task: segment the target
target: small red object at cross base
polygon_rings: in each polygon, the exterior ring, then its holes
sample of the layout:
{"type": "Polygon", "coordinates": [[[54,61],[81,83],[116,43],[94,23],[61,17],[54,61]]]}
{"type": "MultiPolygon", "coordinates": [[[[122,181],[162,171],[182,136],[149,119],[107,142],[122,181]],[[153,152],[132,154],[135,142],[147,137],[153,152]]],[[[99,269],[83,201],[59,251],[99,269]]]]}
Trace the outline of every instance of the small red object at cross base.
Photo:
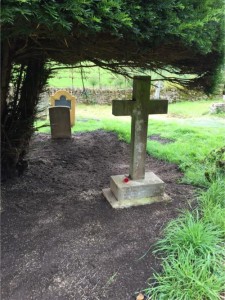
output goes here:
{"type": "Polygon", "coordinates": [[[124,183],[128,183],[129,182],[129,178],[127,177],[126,176],[123,180],[124,183]]]}

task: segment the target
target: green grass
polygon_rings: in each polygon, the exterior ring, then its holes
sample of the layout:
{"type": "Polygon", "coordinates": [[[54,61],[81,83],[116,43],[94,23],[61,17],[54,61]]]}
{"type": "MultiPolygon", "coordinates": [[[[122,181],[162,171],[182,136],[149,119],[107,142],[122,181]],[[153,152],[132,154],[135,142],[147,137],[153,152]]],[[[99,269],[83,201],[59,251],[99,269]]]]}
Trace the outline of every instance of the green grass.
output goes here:
{"type": "Polygon", "coordinates": [[[172,256],[164,260],[162,265],[163,271],[161,274],[155,274],[154,279],[155,283],[145,290],[148,299],[155,300],[219,300],[221,291],[223,290],[224,285],[225,275],[219,263],[211,257],[206,258],[200,258],[192,253],[192,251],[178,253],[179,254],[177,258],[172,256]]]}
{"type": "MultiPolygon", "coordinates": [[[[182,117],[191,117],[191,118],[204,116],[209,115],[209,108],[211,105],[211,104],[216,102],[214,99],[212,99],[214,100],[189,102],[187,101],[175,103],[171,103],[169,106],[169,114],[173,116],[182,117]]],[[[217,102],[219,102],[218,99],[217,102]]]]}
{"type": "Polygon", "coordinates": [[[198,198],[198,208],[192,212],[183,212],[179,218],[170,222],[164,230],[164,237],[156,243],[154,253],[162,255],[162,272],[153,274],[153,280],[145,290],[145,294],[149,300],[178,300],[182,299],[189,300],[212,300],[221,299],[220,295],[225,291],[225,270],[224,266],[225,256],[225,177],[218,177],[210,186],[207,191],[202,192],[198,198]]]}
{"type": "Polygon", "coordinates": [[[191,212],[185,212],[177,219],[170,222],[164,230],[164,237],[156,243],[154,253],[162,255],[162,272],[154,274],[149,285],[144,291],[148,299],[155,300],[178,300],[182,299],[189,300],[219,300],[221,294],[225,289],[225,270],[224,266],[225,254],[225,230],[225,178],[218,178],[210,187],[206,192],[202,192],[198,199],[199,203],[198,210],[191,212]]]}
{"type": "MultiPolygon", "coordinates": [[[[48,82],[49,86],[53,87],[62,88],[83,88],[83,86],[86,88],[118,88],[116,89],[124,88],[128,88],[132,87],[132,80],[128,79],[121,75],[116,74],[106,70],[99,67],[95,67],[87,68],[83,67],[82,69],[80,68],[66,69],[57,70],[52,74],[52,78],[48,82]]],[[[158,79],[161,77],[153,72],[148,71],[147,74],[153,79],[158,79]]],[[[136,71],[135,70],[132,76],[141,74],[136,71]]],[[[169,76],[169,72],[164,72],[164,74],[169,76]]],[[[170,76],[177,76],[174,74],[170,74],[170,76]]],[[[58,65],[54,67],[63,67],[58,65]]],[[[169,83],[166,84],[169,85],[169,83]]]]}
{"type": "Polygon", "coordinates": [[[218,227],[209,222],[205,224],[204,219],[199,218],[198,212],[186,212],[176,219],[171,221],[165,229],[164,231],[165,237],[156,243],[156,248],[155,253],[161,252],[168,256],[172,255],[177,258],[180,252],[187,252],[191,251],[194,256],[198,256],[200,258],[206,258],[210,256],[214,257],[217,253],[219,256],[222,249],[215,251],[215,245],[219,245],[223,241],[222,237],[222,233],[218,227]]]}
{"type": "Polygon", "coordinates": [[[212,224],[218,228],[222,233],[225,239],[225,180],[224,178],[220,178],[211,184],[211,185],[207,191],[207,192],[202,193],[202,194],[199,198],[199,202],[204,222],[208,224],[212,224]]]}
{"type": "Polygon", "coordinates": [[[155,141],[148,141],[147,149],[154,157],[162,158],[167,161],[175,163],[179,166],[184,173],[183,182],[195,184],[201,186],[208,185],[204,175],[206,165],[205,167],[204,161],[207,156],[213,149],[221,147],[224,145],[225,128],[221,127],[207,128],[200,126],[192,126],[192,124],[181,124],[178,122],[169,120],[163,121],[149,121],[149,135],[158,134],[166,138],[175,139],[175,143],[164,144],[162,145],[155,141]]]}
{"type": "Polygon", "coordinates": [[[123,77],[119,75],[115,75],[112,73],[102,69],[98,67],[94,67],[89,69],[85,68],[83,70],[83,81],[80,69],[68,69],[62,70],[55,72],[54,77],[51,78],[48,83],[51,87],[55,87],[66,88],[70,87],[77,88],[83,88],[83,84],[85,88],[103,88],[108,87],[127,88],[131,87],[131,82],[123,77]]]}

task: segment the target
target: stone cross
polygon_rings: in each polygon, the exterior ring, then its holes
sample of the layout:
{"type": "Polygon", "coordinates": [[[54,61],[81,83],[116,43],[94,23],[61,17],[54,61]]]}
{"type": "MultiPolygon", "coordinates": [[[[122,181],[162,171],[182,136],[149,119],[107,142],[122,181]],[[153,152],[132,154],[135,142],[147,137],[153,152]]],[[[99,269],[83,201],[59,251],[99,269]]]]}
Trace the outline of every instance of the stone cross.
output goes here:
{"type": "Polygon", "coordinates": [[[131,158],[129,176],[132,180],[140,180],[145,178],[145,168],[146,146],[147,141],[148,119],[148,114],[166,114],[168,109],[168,100],[150,100],[150,85],[151,77],[147,76],[135,76],[133,82],[133,91],[132,100],[113,100],[112,105],[112,111],[113,115],[118,116],[131,116],[132,120],[131,131],[131,158]]]}

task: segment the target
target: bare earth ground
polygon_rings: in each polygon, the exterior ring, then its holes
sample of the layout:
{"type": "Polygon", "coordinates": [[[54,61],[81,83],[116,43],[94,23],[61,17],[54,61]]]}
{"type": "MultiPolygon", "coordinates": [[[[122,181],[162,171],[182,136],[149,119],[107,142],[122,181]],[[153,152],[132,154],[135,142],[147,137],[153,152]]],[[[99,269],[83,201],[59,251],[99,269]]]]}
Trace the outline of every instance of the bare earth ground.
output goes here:
{"type": "Polygon", "coordinates": [[[187,207],[193,197],[194,191],[193,187],[178,183],[182,175],[175,165],[148,157],[146,163],[146,170],[154,171],[167,184],[166,191],[173,199],[173,203],[161,203],[145,206],[119,210],[112,209],[102,195],[102,188],[109,187],[109,179],[111,175],[122,174],[128,174],[129,154],[129,145],[118,140],[116,134],[99,131],[77,134],[70,140],[52,141],[49,135],[39,134],[35,136],[32,142],[29,156],[30,164],[29,170],[19,178],[3,184],[2,189],[3,202],[2,223],[2,299],[19,300],[48,300],[64,300],[68,299],[93,300],[101,299],[116,300],[135,299],[135,293],[146,287],[146,281],[152,274],[154,270],[160,270],[159,261],[148,250],[159,237],[163,228],[168,221],[178,215],[180,209],[187,207]]]}

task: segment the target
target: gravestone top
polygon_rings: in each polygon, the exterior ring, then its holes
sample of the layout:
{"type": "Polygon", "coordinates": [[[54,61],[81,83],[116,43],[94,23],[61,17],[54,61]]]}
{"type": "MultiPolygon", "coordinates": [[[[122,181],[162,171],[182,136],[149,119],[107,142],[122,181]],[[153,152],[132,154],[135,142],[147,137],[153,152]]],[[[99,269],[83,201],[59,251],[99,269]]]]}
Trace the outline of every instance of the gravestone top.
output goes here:
{"type": "Polygon", "coordinates": [[[71,103],[70,99],[69,102],[64,95],[61,95],[59,100],[55,100],[55,106],[66,106],[70,108],[71,108],[71,103]]]}
{"type": "Polygon", "coordinates": [[[55,94],[51,96],[50,101],[51,106],[53,107],[58,106],[56,107],[62,106],[71,108],[70,109],[70,118],[71,126],[73,126],[75,122],[75,102],[76,100],[74,96],[67,91],[65,90],[60,90],[55,93],[55,94]]]}

